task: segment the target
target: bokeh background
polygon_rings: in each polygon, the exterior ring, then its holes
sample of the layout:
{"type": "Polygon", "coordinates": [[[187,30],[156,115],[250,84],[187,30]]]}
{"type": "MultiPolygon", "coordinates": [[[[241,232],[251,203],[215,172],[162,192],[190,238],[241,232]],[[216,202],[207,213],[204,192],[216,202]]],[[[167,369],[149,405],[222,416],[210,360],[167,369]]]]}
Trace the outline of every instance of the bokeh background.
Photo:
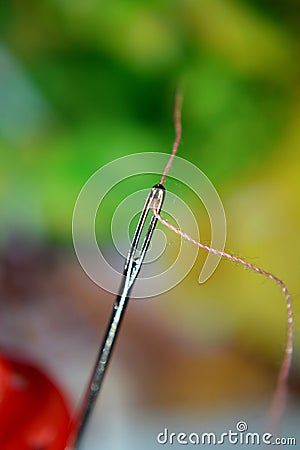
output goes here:
{"type": "MultiPolygon", "coordinates": [[[[71,225],[73,208],[81,187],[98,168],[120,156],[146,151],[170,152],[173,140],[173,94],[178,85],[182,86],[184,97],[182,116],[183,138],[178,154],[198,166],[213,182],[224,204],[228,224],[227,249],[284,279],[292,294],[295,318],[295,348],[288,408],[281,429],[283,435],[296,435],[300,396],[299,313],[300,131],[299,50],[300,8],[297,0],[235,0],[123,1],[2,0],[0,6],[0,200],[1,210],[0,233],[0,344],[3,353],[25,359],[42,368],[60,387],[73,411],[78,403],[91,369],[114,298],[93,284],[81,269],[72,246],[71,225]]],[[[252,431],[262,421],[273,393],[285,343],[286,315],[284,299],[276,285],[225,260],[206,284],[198,285],[198,275],[205,256],[201,253],[193,270],[179,286],[159,297],[131,303],[106,382],[87,436],[86,449],[156,448],[156,434],[167,426],[173,431],[222,429],[233,428],[237,420],[247,418],[252,431]]],[[[193,210],[204,242],[210,240],[209,221],[190,192],[176,191],[193,210]]],[[[111,206],[135,190],[147,187],[145,180],[138,180],[115,194],[101,214],[107,227],[111,206]]],[[[113,245],[107,231],[101,241],[109,254],[113,245]]],[[[171,250],[177,238],[168,234],[171,250]]]]}

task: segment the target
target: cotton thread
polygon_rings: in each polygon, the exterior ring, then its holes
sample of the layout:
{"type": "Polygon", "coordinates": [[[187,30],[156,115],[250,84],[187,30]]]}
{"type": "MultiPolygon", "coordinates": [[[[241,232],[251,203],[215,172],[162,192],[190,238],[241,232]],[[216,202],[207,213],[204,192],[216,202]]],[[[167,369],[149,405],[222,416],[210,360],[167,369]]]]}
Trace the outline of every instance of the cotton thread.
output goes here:
{"type": "Polygon", "coordinates": [[[175,96],[174,116],[175,132],[175,138],[172,150],[171,155],[161,177],[160,184],[164,183],[168,172],[172,165],[173,161],[178,149],[181,138],[182,131],[181,118],[181,113],[183,97],[181,92],[178,91],[175,96]]]}
{"type": "Polygon", "coordinates": [[[293,346],[293,316],[291,296],[284,282],[274,275],[250,263],[239,257],[231,255],[226,252],[217,250],[206,245],[202,244],[172,225],[167,220],[163,219],[153,205],[153,212],[156,218],[165,226],[186,240],[202,249],[230,260],[241,264],[246,267],[274,281],[281,289],[285,297],[288,319],[286,343],[284,357],[279,374],[276,388],[268,415],[269,420],[271,427],[276,427],[279,420],[285,408],[287,393],[287,383],[292,360],[293,346]]]}
{"type": "MultiPolygon", "coordinates": [[[[281,289],[284,295],[287,309],[287,324],[286,341],[284,355],[278,376],[276,387],[267,416],[269,426],[275,431],[286,406],[288,389],[288,379],[292,363],[293,347],[293,312],[291,296],[284,282],[276,276],[241,258],[205,245],[197,241],[171,224],[160,215],[154,203],[152,209],[155,216],[162,224],[186,240],[202,249],[214,254],[238,263],[275,282],[281,289]]],[[[183,98],[181,93],[177,92],[175,99],[174,113],[175,137],[171,155],[161,177],[160,185],[164,183],[167,175],[171,167],[180,143],[182,130],[181,121],[181,110],[183,98]]]]}

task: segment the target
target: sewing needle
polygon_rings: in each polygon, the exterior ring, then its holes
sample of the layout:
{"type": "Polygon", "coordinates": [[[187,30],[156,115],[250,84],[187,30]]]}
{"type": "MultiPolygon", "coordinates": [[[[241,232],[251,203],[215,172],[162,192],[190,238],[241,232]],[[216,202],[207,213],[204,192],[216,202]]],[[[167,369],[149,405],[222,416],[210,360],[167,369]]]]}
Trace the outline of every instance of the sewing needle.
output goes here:
{"type": "Polygon", "coordinates": [[[163,202],[165,193],[165,189],[161,184],[157,184],[151,190],[146,201],[143,209],[125,262],[122,281],[119,293],[115,301],[111,317],[109,322],[104,340],[99,352],[93,372],[88,385],[86,391],[80,410],[80,418],[75,432],[72,437],[72,444],[70,448],[79,449],[88,420],[93,409],[103,381],[104,376],[110,360],[112,350],[128,303],[130,291],[134,283],[137,278],[141,268],[158,220],[154,214],[152,217],[140,250],[138,250],[138,245],[149,213],[153,214],[152,210],[154,205],[156,211],[160,212],[163,202]]]}

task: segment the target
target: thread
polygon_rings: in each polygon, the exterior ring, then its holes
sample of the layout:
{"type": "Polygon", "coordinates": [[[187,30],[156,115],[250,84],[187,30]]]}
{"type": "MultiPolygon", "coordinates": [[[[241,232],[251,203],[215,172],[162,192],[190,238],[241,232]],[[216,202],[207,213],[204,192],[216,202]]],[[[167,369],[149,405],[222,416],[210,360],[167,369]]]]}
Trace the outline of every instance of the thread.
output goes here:
{"type": "Polygon", "coordinates": [[[287,398],[287,387],[289,374],[292,360],[293,348],[293,313],[291,297],[285,283],[280,279],[271,273],[266,271],[243,259],[223,251],[218,250],[203,244],[197,241],[171,224],[166,220],[161,217],[154,205],[152,209],[155,216],[162,224],[186,240],[202,249],[214,254],[228,259],[233,262],[237,262],[261,275],[274,281],[281,289],[285,297],[287,312],[287,333],[284,357],[278,377],[275,391],[267,417],[269,426],[273,429],[276,429],[279,421],[285,409],[287,398]]]}
{"type": "MultiPolygon", "coordinates": [[[[275,282],[281,289],[285,298],[287,313],[287,324],[286,341],[284,354],[277,380],[276,388],[272,398],[271,404],[267,416],[267,422],[273,431],[277,429],[279,421],[286,407],[288,388],[288,380],[292,362],[293,348],[293,312],[291,296],[284,282],[276,276],[241,258],[205,245],[197,241],[171,224],[166,220],[162,218],[153,203],[153,213],[158,220],[165,226],[186,240],[202,249],[214,254],[238,263],[275,282]]],[[[164,183],[167,175],[171,167],[179,146],[182,132],[181,119],[181,112],[183,97],[181,92],[177,92],[175,96],[174,115],[175,137],[171,155],[161,177],[160,184],[164,183]]]]}
{"type": "Polygon", "coordinates": [[[163,172],[161,177],[160,184],[163,185],[165,181],[167,174],[169,171],[173,162],[175,155],[176,155],[181,138],[182,131],[181,118],[181,113],[183,97],[181,92],[177,91],[175,95],[174,112],[175,137],[173,146],[170,158],[163,172]]]}

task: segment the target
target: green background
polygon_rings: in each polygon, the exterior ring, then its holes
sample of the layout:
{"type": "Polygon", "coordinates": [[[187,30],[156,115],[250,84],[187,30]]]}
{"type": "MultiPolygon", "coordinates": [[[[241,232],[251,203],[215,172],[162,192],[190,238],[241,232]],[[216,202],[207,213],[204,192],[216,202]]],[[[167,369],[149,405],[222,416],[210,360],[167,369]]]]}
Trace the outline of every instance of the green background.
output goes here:
{"type": "MultiPolygon", "coordinates": [[[[182,116],[183,138],[177,154],[198,166],[213,182],[224,204],[228,225],[227,249],[270,271],[287,282],[294,301],[296,347],[292,376],[294,396],[298,393],[299,355],[299,283],[300,163],[299,46],[300,8],[297,0],[279,1],[264,0],[248,1],[229,0],[127,1],[85,1],[38,0],[16,1],[2,0],[0,6],[0,211],[0,243],[4,256],[12,237],[20,235],[25,240],[38,242],[64,254],[64,264],[77,264],[72,247],[71,224],[73,208],[78,194],[85,181],[100,167],[116,158],[137,152],[171,152],[174,135],[173,124],[173,94],[179,85],[184,93],[182,116]]],[[[249,377],[254,385],[260,376],[259,366],[267,367],[271,374],[266,383],[271,390],[274,385],[284,346],[286,319],[284,299],[275,285],[229,262],[222,262],[213,277],[203,286],[198,286],[199,265],[195,267],[185,281],[172,291],[153,301],[153,308],[179,335],[178,339],[191,339],[194,345],[207,349],[228,347],[250,361],[254,368],[249,377]]],[[[197,392],[199,381],[195,362],[191,356],[190,368],[174,377],[174,387],[181,380],[197,392]]],[[[161,402],[165,406],[174,402],[183,408],[190,398],[188,393],[175,394],[171,389],[161,402]]],[[[205,240],[209,242],[209,226],[193,211],[205,240]]],[[[237,377],[242,363],[238,361],[231,363],[237,377]]],[[[187,191],[183,199],[193,207],[193,199],[187,191]]],[[[206,382],[219,383],[208,371],[206,382]]],[[[223,376],[234,384],[232,371],[223,376]]],[[[220,369],[217,362],[211,369],[215,375],[220,369]]],[[[201,402],[195,393],[195,404],[201,408],[201,402]]],[[[167,377],[162,386],[173,385],[167,377]]],[[[123,192],[123,197],[132,192],[132,187],[123,192]]],[[[228,395],[234,403],[234,388],[228,395]]],[[[104,244],[110,246],[108,232],[104,244]]],[[[244,397],[237,388],[236,396],[244,397]]]]}

